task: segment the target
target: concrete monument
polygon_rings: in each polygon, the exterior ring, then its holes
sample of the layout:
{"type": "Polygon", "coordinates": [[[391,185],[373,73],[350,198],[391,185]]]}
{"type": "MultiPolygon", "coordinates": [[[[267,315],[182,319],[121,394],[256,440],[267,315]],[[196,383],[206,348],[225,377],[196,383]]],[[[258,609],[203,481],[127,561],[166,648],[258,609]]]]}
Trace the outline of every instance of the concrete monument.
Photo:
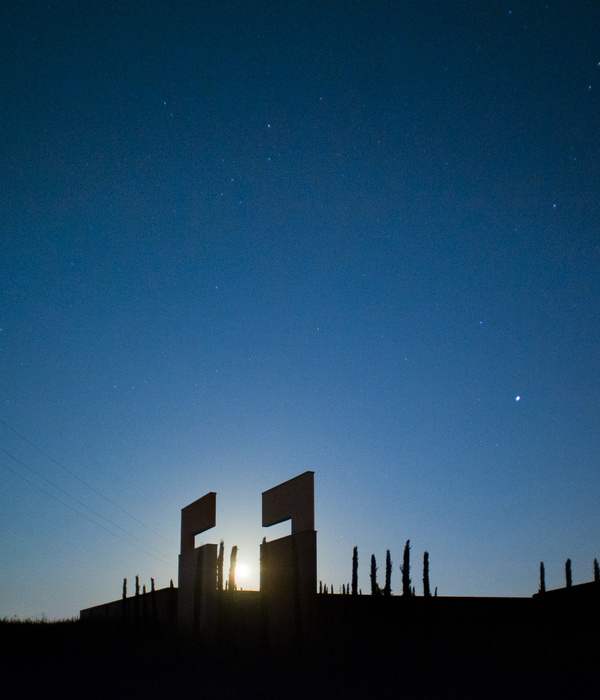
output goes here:
{"type": "Polygon", "coordinates": [[[260,592],[263,607],[266,638],[273,649],[291,645],[300,647],[309,641],[315,626],[316,584],[316,532],[314,528],[314,472],[309,471],[262,493],[262,526],[267,527],[291,519],[291,535],[271,541],[264,540],[261,546],[260,592]]]}
{"type": "Polygon", "coordinates": [[[208,642],[212,640],[215,631],[216,619],[216,593],[217,544],[208,544],[195,548],[195,536],[216,526],[216,492],[210,492],[201,498],[183,508],[181,512],[181,552],[179,556],[178,609],[178,623],[181,629],[189,633],[198,634],[208,642]]]}

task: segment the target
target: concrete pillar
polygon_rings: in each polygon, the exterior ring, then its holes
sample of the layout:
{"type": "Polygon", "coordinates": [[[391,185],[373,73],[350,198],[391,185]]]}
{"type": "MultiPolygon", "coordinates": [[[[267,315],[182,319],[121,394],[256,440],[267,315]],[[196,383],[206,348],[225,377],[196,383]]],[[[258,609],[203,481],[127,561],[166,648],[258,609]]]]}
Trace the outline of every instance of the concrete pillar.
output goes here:
{"type": "Polygon", "coordinates": [[[201,498],[182,509],[181,530],[181,552],[179,556],[178,599],[178,622],[180,629],[190,634],[195,634],[209,642],[214,639],[216,620],[216,590],[217,544],[207,544],[198,548],[194,547],[194,536],[216,526],[216,492],[210,492],[201,498]]]}
{"type": "Polygon", "coordinates": [[[316,532],[314,528],[314,472],[310,471],[300,475],[263,493],[262,522],[264,528],[291,518],[291,535],[268,542],[264,541],[261,547],[260,591],[264,614],[264,621],[268,644],[271,649],[300,648],[310,642],[315,629],[316,589],[317,578],[316,565],[316,532]]]}

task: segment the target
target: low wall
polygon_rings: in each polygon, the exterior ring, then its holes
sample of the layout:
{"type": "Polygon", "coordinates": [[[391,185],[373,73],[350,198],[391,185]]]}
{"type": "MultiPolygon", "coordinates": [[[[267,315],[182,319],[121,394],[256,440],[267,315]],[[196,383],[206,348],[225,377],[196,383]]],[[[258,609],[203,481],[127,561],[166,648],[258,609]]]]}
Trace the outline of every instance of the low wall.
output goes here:
{"type": "Polygon", "coordinates": [[[165,588],[138,595],[81,610],[79,619],[83,622],[106,623],[137,623],[163,625],[177,624],[177,588],[165,588]]]}
{"type": "MultiPolygon", "coordinates": [[[[364,596],[315,594],[316,628],[310,646],[318,656],[343,658],[358,655],[366,661],[391,656],[415,664],[415,668],[432,659],[443,659],[446,665],[459,664],[465,657],[489,669],[489,658],[501,666],[505,663],[514,667],[516,660],[531,658],[532,652],[538,660],[557,658],[567,655],[576,657],[588,653],[589,629],[600,630],[600,587],[585,586],[573,591],[529,598],[507,598],[364,596]]],[[[268,626],[264,594],[254,591],[235,591],[216,594],[214,644],[244,657],[253,650],[267,649],[268,626]]],[[[82,610],[80,616],[82,622],[177,626],[177,588],[168,588],[82,610]]]]}

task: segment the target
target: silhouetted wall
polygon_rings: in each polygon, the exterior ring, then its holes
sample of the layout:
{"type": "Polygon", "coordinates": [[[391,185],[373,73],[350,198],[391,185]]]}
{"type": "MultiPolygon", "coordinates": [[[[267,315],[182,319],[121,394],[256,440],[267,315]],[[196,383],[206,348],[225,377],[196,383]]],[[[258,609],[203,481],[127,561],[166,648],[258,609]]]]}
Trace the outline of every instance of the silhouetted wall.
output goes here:
{"type": "Polygon", "coordinates": [[[268,637],[274,647],[284,643],[304,644],[313,637],[315,626],[316,581],[316,531],[307,531],[263,543],[261,547],[261,570],[260,591],[263,609],[263,623],[266,627],[268,637]]]}
{"type": "Polygon", "coordinates": [[[175,625],[177,620],[177,600],[178,592],[177,588],[165,588],[153,591],[81,610],[79,619],[84,622],[105,623],[149,624],[164,625],[175,625]]]}
{"type": "Polygon", "coordinates": [[[190,633],[201,634],[209,637],[214,635],[216,620],[216,598],[217,544],[207,544],[198,548],[182,552],[179,556],[179,585],[178,608],[178,620],[181,630],[190,633]]]}
{"type": "Polygon", "coordinates": [[[262,493],[262,526],[267,527],[291,519],[291,535],[271,541],[264,540],[261,546],[260,565],[260,584],[262,611],[263,636],[272,650],[292,644],[296,649],[306,645],[314,638],[317,571],[317,534],[314,528],[314,472],[308,471],[262,493]]]}

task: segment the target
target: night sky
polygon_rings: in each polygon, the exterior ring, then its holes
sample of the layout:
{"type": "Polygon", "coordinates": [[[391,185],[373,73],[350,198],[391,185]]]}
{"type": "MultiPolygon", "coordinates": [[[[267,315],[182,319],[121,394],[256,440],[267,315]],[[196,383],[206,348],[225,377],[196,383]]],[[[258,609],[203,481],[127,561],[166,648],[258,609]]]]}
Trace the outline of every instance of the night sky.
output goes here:
{"type": "Polygon", "coordinates": [[[259,542],[289,533],[289,524],[261,528],[261,492],[309,469],[315,472],[318,579],[336,588],[350,581],[353,545],[359,548],[359,586],[369,592],[369,556],[376,554],[382,586],[386,548],[394,560],[393,590],[400,594],[402,549],[410,538],[413,586],[422,595],[422,554],[429,550],[431,586],[441,595],[533,595],[543,559],[548,589],[564,585],[564,562],[572,558],[574,584],[592,580],[594,557],[600,557],[600,313],[600,5],[589,1],[408,0],[95,2],[34,0],[2,4],[0,131],[0,616],[72,617],[85,607],[120,598],[123,577],[162,587],[176,581],[181,508],[209,491],[217,491],[217,527],[196,540],[236,545],[250,575],[237,581],[244,588],[258,588],[259,542]]]}

